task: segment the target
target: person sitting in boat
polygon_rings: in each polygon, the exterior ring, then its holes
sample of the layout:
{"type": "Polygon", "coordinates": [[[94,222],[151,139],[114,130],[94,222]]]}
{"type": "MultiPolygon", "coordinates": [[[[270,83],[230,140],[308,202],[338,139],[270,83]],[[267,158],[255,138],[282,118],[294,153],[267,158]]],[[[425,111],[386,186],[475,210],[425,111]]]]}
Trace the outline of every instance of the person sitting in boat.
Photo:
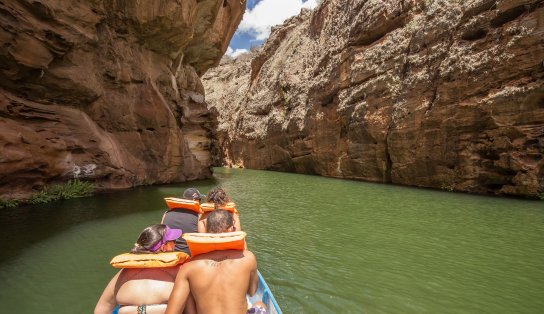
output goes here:
{"type": "MultiPolygon", "coordinates": [[[[217,250],[195,256],[181,268],[176,278],[175,284],[165,313],[176,314],[181,312],[185,305],[186,301],[191,293],[196,303],[196,309],[198,314],[217,313],[245,313],[266,314],[266,306],[261,301],[257,302],[248,310],[246,298],[246,294],[254,295],[258,286],[257,262],[254,254],[247,250],[217,250]]],[[[207,233],[216,233],[231,232],[235,230],[233,215],[225,210],[219,209],[213,211],[207,216],[207,233]]]]}
{"type": "Polygon", "coordinates": [[[220,187],[216,187],[208,192],[206,196],[206,202],[201,206],[204,211],[201,215],[198,222],[198,232],[206,232],[206,220],[211,211],[207,211],[206,208],[212,207],[212,210],[219,209],[223,209],[227,210],[233,214],[234,226],[237,231],[241,231],[242,229],[238,211],[234,208],[235,204],[231,202],[231,200],[225,191],[220,187]]]}
{"type": "MultiPolygon", "coordinates": [[[[174,285],[175,278],[180,266],[162,268],[123,268],[112,278],[104,290],[95,307],[94,314],[111,314],[115,307],[120,304],[118,314],[141,313],[164,313],[169,297],[174,285]]],[[[183,230],[175,229],[171,229],[167,226],[163,224],[155,224],[144,229],[139,236],[137,241],[131,251],[131,253],[148,253],[171,252],[174,250],[174,241],[181,236],[183,230]]]]}
{"type": "MultiPolygon", "coordinates": [[[[186,233],[190,233],[197,232],[197,226],[199,218],[199,213],[189,209],[180,206],[178,207],[172,208],[165,212],[162,218],[161,223],[173,228],[182,230],[186,233]]],[[[200,192],[195,188],[187,188],[183,194],[183,199],[194,201],[200,203],[202,196],[200,192]]],[[[181,251],[191,255],[190,251],[185,240],[182,238],[176,239],[175,247],[175,251],[181,251]]]]}

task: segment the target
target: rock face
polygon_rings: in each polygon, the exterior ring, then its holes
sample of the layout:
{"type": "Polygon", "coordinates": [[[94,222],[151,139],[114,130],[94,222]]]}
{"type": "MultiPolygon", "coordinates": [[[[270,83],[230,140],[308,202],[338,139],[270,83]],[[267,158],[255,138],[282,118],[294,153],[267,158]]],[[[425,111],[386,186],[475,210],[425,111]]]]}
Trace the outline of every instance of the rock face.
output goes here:
{"type": "Polygon", "coordinates": [[[259,51],[235,61],[227,60],[203,77],[208,103],[218,116],[217,146],[221,154],[218,163],[258,169],[266,169],[478,193],[539,197],[544,190],[544,1],[517,0],[423,1],[406,1],[325,0],[313,12],[305,11],[273,30],[269,39],[259,51]]]}
{"type": "Polygon", "coordinates": [[[204,100],[204,90],[199,77],[209,68],[218,64],[245,10],[245,0],[162,0],[152,1],[86,0],[21,0],[0,2],[0,195],[7,198],[28,196],[32,189],[39,189],[46,184],[71,178],[86,178],[105,188],[123,188],[136,185],[191,180],[210,176],[210,141],[212,120],[204,100]]]}

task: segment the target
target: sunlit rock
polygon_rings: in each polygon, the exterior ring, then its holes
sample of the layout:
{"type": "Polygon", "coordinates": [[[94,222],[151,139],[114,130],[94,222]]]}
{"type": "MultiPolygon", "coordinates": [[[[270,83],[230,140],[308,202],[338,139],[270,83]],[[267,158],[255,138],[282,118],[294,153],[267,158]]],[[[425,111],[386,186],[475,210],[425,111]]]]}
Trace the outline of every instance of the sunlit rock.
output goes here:
{"type": "Polygon", "coordinates": [[[503,194],[538,197],[544,190],[544,7],[541,1],[493,1],[483,0],[461,1],[371,1],[325,0],[313,12],[306,11],[275,28],[264,46],[246,58],[224,63],[203,77],[208,104],[218,115],[218,163],[258,169],[267,169],[478,193],[503,194]]]}

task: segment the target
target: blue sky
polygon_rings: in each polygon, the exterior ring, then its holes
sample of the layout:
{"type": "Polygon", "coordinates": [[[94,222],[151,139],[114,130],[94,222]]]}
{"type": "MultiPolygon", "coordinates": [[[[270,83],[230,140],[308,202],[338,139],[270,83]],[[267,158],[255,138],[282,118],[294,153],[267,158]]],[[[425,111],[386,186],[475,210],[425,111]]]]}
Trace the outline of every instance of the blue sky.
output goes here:
{"type": "Polygon", "coordinates": [[[288,18],[298,14],[302,8],[315,8],[320,0],[246,0],[246,10],[243,19],[238,28],[231,41],[228,49],[226,53],[234,57],[244,52],[247,52],[251,46],[260,46],[268,37],[272,26],[281,24],[288,18]]]}

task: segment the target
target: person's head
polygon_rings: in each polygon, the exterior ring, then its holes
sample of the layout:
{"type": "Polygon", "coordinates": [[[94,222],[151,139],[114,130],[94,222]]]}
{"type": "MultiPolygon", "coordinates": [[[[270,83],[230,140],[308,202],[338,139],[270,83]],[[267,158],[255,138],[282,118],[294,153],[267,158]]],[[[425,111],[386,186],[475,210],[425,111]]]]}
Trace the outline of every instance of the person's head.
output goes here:
{"type": "Polygon", "coordinates": [[[236,231],[234,225],[234,220],[232,214],[226,210],[220,209],[216,209],[209,214],[206,220],[206,231],[209,233],[219,233],[236,231]]]}
{"type": "Polygon", "coordinates": [[[174,250],[174,241],[181,236],[183,230],[177,229],[172,229],[167,226],[163,224],[156,224],[148,227],[143,230],[139,236],[137,241],[131,251],[131,253],[143,253],[168,252],[174,250]]]}
{"type": "Polygon", "coordinates": [[[195,200],[200,202],[202,198],[202,196],[200,192],[195,188],[189,188],[185,190],[183,194],[183,199],[190,200],[195,200]]]}
{"type": "Polygon", "coordinates": [[[208,192],[207,197],[207,202],[214,203],[217,209],[217,205],[223,205],[229,202],[230,200],[226,193],[222,188],[218,187],[216,187],[208,192]]]}

